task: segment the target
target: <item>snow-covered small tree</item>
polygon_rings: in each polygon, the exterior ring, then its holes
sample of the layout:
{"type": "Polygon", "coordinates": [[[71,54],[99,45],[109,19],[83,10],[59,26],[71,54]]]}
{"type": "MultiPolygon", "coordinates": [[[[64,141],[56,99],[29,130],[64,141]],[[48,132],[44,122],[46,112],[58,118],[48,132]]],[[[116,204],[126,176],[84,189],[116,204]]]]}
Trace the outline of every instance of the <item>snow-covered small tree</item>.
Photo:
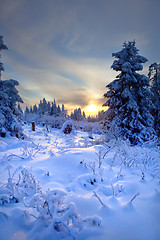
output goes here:
{"type": "Polygon", "coordinates": [[[115,80],[110,83],[106,86],[109,90],[103,96],[108,99],[104,105],[110,108],[106,112],[106,117],[108,132],[111,133],[111,132],[117,137],[123,137],[123,139],[129,139],[132,144],[136,144],[141,143],[150,139],[154,132],[154,119],[150,111],[153,106],[152,102],[150,99],[150,91],[148,90],[149,82],[150,82],[149,78],[144,75],[140,75],[140,74],[136,72],[143,69],[142,63],[148,62],[145,57],[138,55],[138,50],[135,45],[135,40],[130,42],[124,42],[123,49],[119,52],[111,54],[118,60],[113,61],[111,68],[116,71],[120,71],[115,80]]]}

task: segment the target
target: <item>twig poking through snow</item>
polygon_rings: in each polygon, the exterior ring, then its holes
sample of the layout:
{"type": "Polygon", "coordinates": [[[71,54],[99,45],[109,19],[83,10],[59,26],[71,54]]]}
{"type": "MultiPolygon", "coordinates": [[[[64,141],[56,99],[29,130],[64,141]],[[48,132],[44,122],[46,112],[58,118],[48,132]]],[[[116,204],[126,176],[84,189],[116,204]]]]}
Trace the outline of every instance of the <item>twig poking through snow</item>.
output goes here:
{"type": "Polygon", "coordinates": [[[135,198],[141,194],[139,193],[137,193],[137,195],[136,193],[130,201],[131,204],[135,198]]]}
{"type": "Polygon", "coordinates": [[[106,206],[102,201],[95,191],[93,191],[94,195],[99,201],[102,205],[102,206],[106,206]]]}
{"type": "Polygon", "coordinates": [[[112,195],[115,196],[115,190],[111,181],[110,183],[112,191],[112,195]]]}

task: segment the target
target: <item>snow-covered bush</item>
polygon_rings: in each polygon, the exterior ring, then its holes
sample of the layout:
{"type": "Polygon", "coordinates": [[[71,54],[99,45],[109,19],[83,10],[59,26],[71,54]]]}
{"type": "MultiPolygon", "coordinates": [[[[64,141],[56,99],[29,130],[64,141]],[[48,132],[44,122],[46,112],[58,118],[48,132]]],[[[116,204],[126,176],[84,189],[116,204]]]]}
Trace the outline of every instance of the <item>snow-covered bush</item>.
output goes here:
{"type": "Polygon", "coordinates": [[[114,148],[114,153],[115,151],[111,164],[110,162],[111,166],[120,166],[120,169],[116,176],[119,177],[122,173],[122,169],[127,167],[128,168],[136,168],[139,172],[141,179],[145,179],[145,175],[149,172],[151,176],[155,179],[159,181],[160,179],[160,162],[156,159],[160,159],[160,155],[159,146],[156,145],[156,143],[151,143],[151,148],[150,145],[146,144],[143,145],[143,148],[139,146],[131,146],[129,142],[127,141],[118,141],[114,148]]]}
{"type": "Polygon", "coordinates": [[[76,207],[74,203],[70,203],[69,205],[65,205],[63,202],[64,197],[66,194],[63,190],[59,189],[54,189],[56,190],[49,190],[44,194],[37,194],[33,196],[29,203],[29,207],[31,207],[36,208],[38,213],[39,213],[38,218],[43,220],[45,227],[50,228],[55,232],[58,237],[59,235],[59,239],[64,238],[72,237],[72,238],[76,237],[78,233],[82,230],[83,224],[83,222],[80,216],[77,212],[76,207]]]}
{"type": "MultiPolygon", "coordinates": [[[[102,181],[103,181],[104,176],[103,175],[104,169],[103,165],[104,159],[105,157],[112,148],[110,146],[106,148],[100,145],[98,146],[96,146],[94,147],[98,149],[95,151],[96,157],[95,159],[88,162],[87,162],[84,160],[80,162],[81,166],[83,166],[88,169],[92,172],[94,178],[97,175],[101,182],[102,181]]],[[[92,184],[93,181],[91,179],[91,184],[94,185],[94,183],[92,184]]],[[[95,182],[97,182],[96,180],[95,182]]]]}
{"type": "Polygon", "coordinates": [[[72,132],[73,128],[73,126],[72,121],[69,120],[67,121],[63,124],[61,131],[62,130],[64,134],[70,134],[72,132]]]}
{"type": "Polygon", "coordinates": [[[19,196],[18,191],[14,177],[15,171],[12,175],[11,173],[11,169],[12,167],[10,164],[8,167],[8,182],[2,186],[0,188],[0,204],[2,205],[8,203],[15,203],[19,202],[18,198],[19,196]]]}
{"type": "Polygon", "coordinates": [[[23,168],[20,173],[19,175],[19,179],[16,185],[17,186],[22,197],[26,197],[31,196],[34,194],[39,193],[41,193],[41,189],[38,182],[33,174],[31,169],[23,168]]]}
{"type": "Polygon", "coordinates": [[[74,127],[76,130],[80,130],[81,131],[94,133],[101,134],[102,132],[102,128],[99,124],[98,122],[88,122],[87,119],[82,120],[84,121],[74,121],[72,120],[74,127]]]}
{"type": "Polygon", "coordinates": [[[45,194],[35,194],[28,203],[28,206],[36,209],[38,213],[36,217],[38,222],[41,219],[47,230],[54,233],[58,240],[59,239],[76,239],[77,235],[81,232],[85,225],[89,227],[94,226],[98,226],[98,228],[101,224],[101,220],[100,218],[96,216],[92,217],[87,217],[83,219],[78,213],[77,210],[76,205],[72,202],[66,205],[64,201],[65,196],[67,195],[66,192],[60,189],[56,189],[52,190],[48,190],[45,194]]]}
{"type": "Polygon", "coordinates": [[[12,196],[10,192],[6,190],[7,191],[3,191],[6,193],[3,193],[0,189],[0,205],[4,205],[10,203],[18,203],[18,199],[13,196],[12,196]]]}
{"type": "Polygon", "coordinates": [[[25,157],[33,157],[39,152],[43,151],[44,149],[44,147],[39,144],[36,144],[32,142],[26,142],[23,144],[23,148],[20,149],[22,153],[22,156],[25,157]]]}
{"type": "Polygon", "coordinates": [[[16,203],[22,200],[24,196],[25,197],[32,196],[33,194],[41,192],[41,189],[31,170],[32,169],[28,169],[21,167],[17,168],[11,175],[11,170],[12,166],[9,166],[8,169],[9,178],[8,176],[8,182],[1,187],[0,190],[0,198],[1,204],[8,203],[16,203]],[[18,172],[21,168],[21,170],[19,174],[19,178],[18,181],[15,177],[15,176],[18,172]]]}
{"type": "Polygon", "coordinates": [[[23,200],[25,207],[30,209],[30,211],[27,211],[28,219],[30,218],[29,215],[34,217],[35,221],[32,220],[32,226],[39,226],[39,233],[37,233],[36,227],[32,229],[32,236],[36,236],[40,233],[43,235],[46,231],[51,236],[56,239],[76,239],[78,235],[83,229],[85,227],[99,227],[101,223],[101,220],[98,216],[82,218],[78,213],[75,203],[71,202],[66,204],[65,202],[65,198],[67,194],[64,190],[60,189],[49,189],[45,192],[43,192],[31,170],[32,169],[22,168],[22,167],[15,170],[13,174],[11,174],[11,170],[9,167],[9,176],[7,184],[3,185],[0,189],[0,205],[8,204],[12,203],[16,203],[23,200]],[[18,174],[19,178],[17,181],[15,176],[18,174]],[[18,173],[19,170],[21,170],[19,174],[18,173]]]}

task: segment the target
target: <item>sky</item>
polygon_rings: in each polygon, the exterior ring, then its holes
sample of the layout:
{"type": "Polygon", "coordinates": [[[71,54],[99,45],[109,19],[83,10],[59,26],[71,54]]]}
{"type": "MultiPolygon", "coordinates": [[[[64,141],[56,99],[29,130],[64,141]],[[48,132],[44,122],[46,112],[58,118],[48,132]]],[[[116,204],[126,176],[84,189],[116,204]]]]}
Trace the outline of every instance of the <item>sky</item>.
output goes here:
{"type": "Polygon", "coordinates": [[[148,62],[144,64],[144,69],[143,73],[147,74],[148,67],[151,63],[160,62],[160,33],[159,29],[160,17],[160,0],[56,0],[0,0],[0,33],[4,38],[4,42],[10,50],[1,52],[1,60],[6,68],[1,79],[13,79],[18,80],[20,84],[18,89],[24,102],[24,106],[28,106],[39,103],[39,100],[45,98],[49,101],[55,99],[58,104],[64,104],[69,111],[79,107],[86,111],[88,106],[95,105],[97,110],[106,109],[102,105],[106,101],[103,96],[107,90],[106,85],[115,79],[117,73],[110,68],[114,60],[112,53],[121,50],[124,42],[136,40],[136,47],[140,50],[139,54],[147,58],[148,62]]]}

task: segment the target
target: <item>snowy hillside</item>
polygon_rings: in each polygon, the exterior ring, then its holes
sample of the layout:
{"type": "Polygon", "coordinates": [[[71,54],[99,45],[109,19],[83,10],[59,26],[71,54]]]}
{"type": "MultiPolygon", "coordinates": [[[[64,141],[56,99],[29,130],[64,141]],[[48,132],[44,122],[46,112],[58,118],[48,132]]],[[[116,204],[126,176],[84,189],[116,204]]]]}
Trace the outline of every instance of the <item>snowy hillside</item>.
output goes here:
{"type": "Polygon", "coordinates": [[[48,133],[45,127],[36,127],[36,131],[31,131],[31,125],[25,125],[24,133],[28,136],[28,140],[23,140],[12,137],[0,138],[0,223],[1,229],[0,240],[41,240],[50,239],[109,240],[160,240],[160,156],[159,149],[152,144],[144,146],[143,148],[130,146],[126,143],[122,142],[103,144],[102,136],[93,133],[93,139],[89,138],[88,133],[77,131],[65,135],[61,130],[55,129],[49,129],[48,133]]]}

